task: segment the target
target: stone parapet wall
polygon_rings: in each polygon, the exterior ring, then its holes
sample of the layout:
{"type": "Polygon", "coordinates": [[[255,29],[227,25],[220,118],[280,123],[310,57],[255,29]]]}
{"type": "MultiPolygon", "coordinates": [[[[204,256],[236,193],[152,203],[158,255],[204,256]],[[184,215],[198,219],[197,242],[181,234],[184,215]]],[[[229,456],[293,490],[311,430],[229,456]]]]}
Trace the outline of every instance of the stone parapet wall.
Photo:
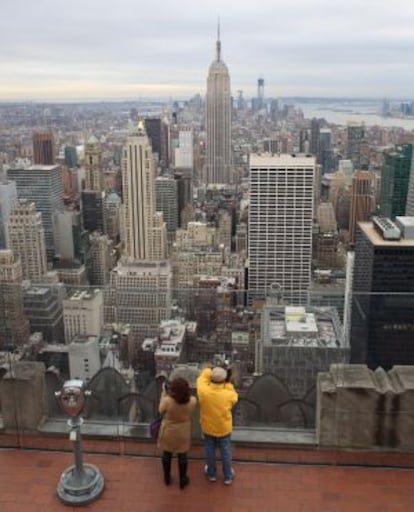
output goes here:
{"type": "Polygon", "coordinates": [[[3,425],[6,432],[9,431],[37,431],[39,425],[45,415],[44,389],[45,387],[45,367],[43,363],[39,362],[25,362],[12,363],[8,371],[0,382],[0,394],[1,410],[3,418],[3,425]]]}
{"type": "Polygon", "coordinates": [[[317,386],[316,441],[319,446],[326,447],[373,449],[381,448],[414,451],[414,366],[396,366],[386,373],[381,367],[374,371],[369,370],[366,365],[353,365],[337,364],[331,366],[329,372],[318,374],[317,386]]]}

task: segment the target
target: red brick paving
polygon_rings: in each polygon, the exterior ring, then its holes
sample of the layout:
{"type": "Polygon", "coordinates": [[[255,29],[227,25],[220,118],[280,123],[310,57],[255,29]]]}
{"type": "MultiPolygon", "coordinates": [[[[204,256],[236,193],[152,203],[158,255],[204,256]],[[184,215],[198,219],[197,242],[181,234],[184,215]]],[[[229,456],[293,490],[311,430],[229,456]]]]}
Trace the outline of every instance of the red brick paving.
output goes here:
{"type": "Polygon", "coordinates": [[[104,474],[106,486],[104,492],[98,500],[84,507],[73,507],[62,504],[56,496],[56,488],[61,472],[74,462],[71,453],[0,449],[0,512],[65,512],[82,509],[93,512],[258,512],[414,512],[413,488],[414,470],[408,469],[304,466],[256,463],[234,463],[237,476],[232,486],[227,487],[220,481],[213,483],[207,482],[202,475],[202,464],[200,460],[190,461],[189,470],[191,482],[188,488],[181,490],[177,487],[176,463],[173,468],[174,483],[168,488],[162,484],[160,463],[158,459],[110,455],[85,455],[85,462],[96,464],[104,474]]]}

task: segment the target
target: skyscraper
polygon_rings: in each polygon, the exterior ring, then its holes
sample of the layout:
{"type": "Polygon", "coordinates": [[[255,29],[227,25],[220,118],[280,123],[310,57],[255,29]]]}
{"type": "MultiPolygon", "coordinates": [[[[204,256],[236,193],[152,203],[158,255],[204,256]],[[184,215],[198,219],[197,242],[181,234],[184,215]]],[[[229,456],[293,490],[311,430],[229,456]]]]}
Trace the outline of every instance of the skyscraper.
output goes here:
{"type": "Polygon", "coordinates": [[[87,141],[85,147],[85,156],[84,160],[85,164],[85,190],[104,191],[104,180],[102,164],[102,148],[100,143],[94,135],[91,135],[87,141]]]}
{"type": "Polygon", "coordinates": [[[355,239],[355,231],[357,222],[364,222],[368,221],[375,210],[375,177],[373,173],[369,171],[356,171],[352,176],[352,186],[350,198],[349,242],[354,243],[355,239]]]}
{"type": "Polygon", "coordinates": [[[402,144],[389,151],[384,153],[384,163],[381,174],[381,188],[380,209],[382,215],[388,217],[392,220],[397,216],[405,216],[408,194],[409,184],[413,154],[413,144],[402,144]]]}
{"type": "Polygon", "coordinates": [[[218,38],[216,44],[216,58],[210,66],[207,81],[206,108],[207,153],[206,158],[205,176],[204,179],[207,184],[224,184],[231,183],[233,179],[231,171],[232,158],[231,151],[231,102],[230,79],[228,68],[221,58],[221,50],[220,31],[218,28],[218,38]]]}
{"type": "Polygon", "coordinates": [[[263,78],[259,78],[257,84],[257,110],[261,110],[264,106],[264,80],[263,78]]]}
{"type": "Polygon", "coordinates": [[[95,231],[104,232],[104,207],[105,193],[98,190],[86,190],[81,193],[82,205],[82,220],[84,229],[92,232],[95,231]]]}
{"type": "Polygon", "coordinates": [[[169,140],[169,126],[165,120],[160,118],[146,118],[144,122],[145,126],[145,130],[150,142],[154,154],[156,154],[159,163],[162,169],[168,168],[169,162],[169,154],[168,150],[169,140]]]}
{"type": "Polygon", "coordinates": [[[356,234],[351,331],[351,363],[364,363],[373,368],[380,366],[389,370],[393,365],[414,364],[414,341],[413,337],[414,325],[414,219],[410,217],[398,217],[396,224],[385,218],[374,217],[372,222],[359,223],[356,234]]]}
{"type": "Polygon", "coordinates": [[[353,122],[349,122],[347,126],[347,158],[351,160],[353,164],[355,169],[360,169],[361,161],[361,145],[365,135],[365,129],[364,124],[357,123],[353,122]]]}
{"type": "Polygon", "coordinates": [[[300,303],[306,299],[311,280],[312,232],[314,201],[315,157],[283,155],[276,156],[262,155],[264,156],[252,155],[250,161],[250,199],[248,228],[249,234],[249,258],[248,285],[250,298],[264,298],[272,287],[278,287],[284,298],[293,303],[300,303]]]}
{"type": "Polygon", "coordinates": [[[414,216],[414,149],[412,152],[411,168],[410,171],[410,176],[408,190],[406,208],[406,216],[414,216]]]}
{"type": "Polygon", "coordinates": [[[17,201],[17,195],[16,184],[12,181],[4,180],[0,182],[0,249],[6,249],[6,227],[9,217],[11,211],[17,201]]]}
{"type": "Polygon", "coordinates": [[[7,171],[8,178],[16,182],[18,199],[26,199],[35,203],[36,210],[42,213],[42,220],[45,232],[46,249],[47,257],[50,261],[54,256],[55,252],[54,241],[53,220],[55,212],[63,210],[63,187],[60,166],[56,165],[34,165],[29,167],[20,166],[9,168],[7,171]]]}
{"type": "Polygon", "coordinates": [[[0,250],[0,349],[8,345],[21,345],[27,342],[29,338],[29,322],[24,313],[23,304],[22,273],[22,266],[19,258],[13,254],[12,250],[7,249],[5,250],[0,250]]]}
{"type": "Polygon", "coordinates": [[[33,135],[33,152],[34,164],[43,165],[54,165],[55,161],[54,138],[52,132],[35,132],[33,135]]]}
{"type": "Polygon", "coordinates": [[[154,163],[151,147],[143,125],[139,123],[138,127],[129,136],[124,147],[124,155],[122,167],[123,206],[125,237],[125,254],[134,259],[153,259],[161,253],[165,258],[166,250],[166,235],[165,222],[160,228],[160,220],[155,211],[154,163]]]}
{"type": "Polygon", "coordinates": [[[177,182],[174,178],[162,177],[157,177],[155,181],[156,203],[156,207],[157,211],[162,212],[165,220],[168,238],[169,240],[173,240],[178,226],[179,215],[178,208],[178,201],[177,182]]]}
{"type": "Polygon", "coordinates": [[[42,222],[42,214],[36,210],[34,203],[27,200],[19,200],[11,212],[7,228],[7,234],[8,246],[21,260],[23,279],[27,280],[38,279],[45,274],[47,270],[44,229],[42,222]]]}
{"type": "Polygon", "coordinates": [[[321,128],[319,134],[318,156],[318,160],[322,167],[323,174],[328,173],[332,171],[332,159],[333,161],[332,142],[331,143],[332,136],[331,129],[327,128],[321,128]]]}

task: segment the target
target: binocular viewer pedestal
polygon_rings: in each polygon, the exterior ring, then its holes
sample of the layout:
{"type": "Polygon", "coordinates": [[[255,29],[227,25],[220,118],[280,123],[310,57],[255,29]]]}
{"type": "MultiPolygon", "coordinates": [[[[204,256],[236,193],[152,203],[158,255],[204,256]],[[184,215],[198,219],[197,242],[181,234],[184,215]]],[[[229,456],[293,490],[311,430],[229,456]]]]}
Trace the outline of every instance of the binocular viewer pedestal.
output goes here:
{"type": "Polygon", "coordinates": [[[91,393],[84,389],[84,385],[82,381],[78,380],[71,380],[64,383],[62,390],[55,393],[60,402],[63,409],[70,417],[68,424],[70,428],[69,438],[73,443],[75,464],[66,469],[62,474],[57,489],[57,494],[63,503],[74,506],[87,504],[98,498],[104,489],[104,478],[101,472],[95,465],[83,463],[83,455],[81,433],[81,426],[84,420],[79,416],[85,404],[85,397],[91,393]]]}

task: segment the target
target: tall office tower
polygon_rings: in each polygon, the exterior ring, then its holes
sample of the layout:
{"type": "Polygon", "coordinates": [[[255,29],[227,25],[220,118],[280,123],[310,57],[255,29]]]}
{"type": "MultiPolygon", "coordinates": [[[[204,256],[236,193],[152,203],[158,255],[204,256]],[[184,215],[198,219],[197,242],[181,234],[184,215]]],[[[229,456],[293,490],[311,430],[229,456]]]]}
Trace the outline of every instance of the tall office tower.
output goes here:
{"type": "MultiPolygon", "coordinates": [[[[154,162],[151,147],[142,122],[127,139],[124,149],[124,155],[122,169],[123,197],[123,222],[125,233],[125,254],[134,259],[154,259],[154,247],[160,248],[166,255],[166,247],[161,248],[167,235],[158,228],[154,230],[155,223],[159,222],[155,214],[154,162]],[[161,236],[161,240],[154,240],[156,236],[161,236]]],[[[164,222],[164,232],[166,230],[164,222]]]]}
{"type": "Polygon", "coordinates": [[[237,102],[237,110],[239,111],[243,111],[245,108],[245,103],[242,90],[238,90],[237,93],[238,93],[237,102]]]}
{"type": "Polygon", "coordinates": [[[235,252],[243,256],[246,255],[248,244],[247,225],[243,222],[242,222],[236,226],[235,248],[236,250],[235,252]]]}
{"type": "Polygon", "coordinates": [[[91,232],[94,231],[104,232],[104,205],[105,193],[97,190],[85,190],[81,192],[83,228],[91,232]]]}
{"type": "Polygon", "coordinates": [[[285,299],[296,304],[305,303],[311,280],[312,240],[312,233],[314,202],[314,183],[316,162],[314,157],[282,155],[277,156],[251,155],[250,162],[250,201],[248,227],[249,235],[248,248],[249,260],[248,283],[249,295],[250,299],[267,297],[271,288],[278,287],[285,299]]]}
{"type": "Polygon", "coordinates": [[[158,335],[161,321],[170,319],[172,307],[172,273],[170,264],[165,261],[152,262],[148,261],[131,261],[124,259],[110,273],[110,284],[105,290],[105,323],[116,323],[129,324],[131,328],[131,340],[143,342],[144,338],[158,335]]]}
{"type": "Polygon", "coordinates": [[[342,159],[338,161],[338,171],[343,173],[347,185],[350,185],[352,180],[352,176],[354,169],[352,161],[350,160],[349,160],[342,159]]]}
{"type": "Polygon", "coordinates": [[[118,243],[120,235],[120,216],[121,200],[119,196],[114,192],[105,196],[104,201],[104,222],[105,234],[112,240],[116,243],[118,243]]]}
{"type": "Polygon", "coordinates": [[[168,149],[169,143],[169,126],[165,119],[157,118],[147,118],[144,120],[145,130],[151,145],[152,151],[158,159],[161,169],[165,169],[168,168],[169,162],[169,153],[168,149]]]}
{"type": "Polygon", "coordinates": [[[17,192],[16,185],[13,181],[9,181],[5,179],[0,182],[0,249],[6,249],[6,226],[12,209],[17,201],[17,192]]]}
{"type": "Polygon", "coordinates": [[[28,341],[30,333],[29,326],[29,322],[24,313],[23,304],[22,273],[22,266],[19,258],[13,254],[13,250],[7,249],[5,250],[0,250],[0,348],[4,349],[7,345],[22,345],[28,341]]]}
{"type": "Polygon", "coordinates": [[[384,162],[381,174],[381,190],[380,207],[381,215],[388,217],[392,220],[397,216],[405,216],[413,154],[413,144],[403,144],[396,147],[392,150],[384,153],[384,162]]]}
{"type": "Polygon", "coordinates": [[[219,210],[218,232],[219,244],[231,251],[232,231],[232,218],[230,214],[227,210],[219,210]]]}
{"type": "Polygon", "coordinates": [[[412,152],[412,157],[410,173],[410,178],[409,182],[407,199],[406,206],[406,216],[414,216],[414,149],[412,152]]]}
{"type": "Polygon", "coordinates": [[[175,157],[174,161],[176,169],[186,169],[193,170],[194,162],[193,135],[192,130],[180,130],[178,136],[178,147],[175,148],[175,157]]]}
{"type": "Polygon", "coordinates": [[[414,219],[410,217],[398,217],[395,223],[386,218],[373,217],[372,222],[359,223],[356,234],[351,331],[351,363],[365,363],[371,368],[381,367],[388,369],[395,365],[414,365],[414,342],[413,338],[414,324],[414,219]]]}
{"type": "Polygon", "coordinates": [[[329,189],[329,200],[332,204],[335,212],[336,219],[338,223],[338,228],[349,230],[349,224],[350,188],[347,183],[347,179],[343,172],[338,171],[333,173],[329,189]]]}
{"type": "Polygon", "coordinates": [[[322,121],[316,118],[311,119],[310,138],[310,153],[315,156],[317,156],[319,152],[319,133],[322,125],[322,121]]]}
{"type": "Polygon", "coordinates": [[[37,211],[34,203],[24,199],[18,201],[10,214],[9,221],[7,227],[7,235],[8,247],[12,249],[15,255],[19,257],[21,261],[23,279],[28,280],[39,278],[47,272],[47,267],[44,230],[42,222],[42,214],[37,211]]]}
{"type": "Polygon", "coordinates": [[[79,211],[71,210],[62,210],[64,211],[56,212],[54,217],[55,247],[55,255],[57,259],[65,261],[72,261],[76,259],[81,259],[83,232],[81,224],[81,216],[79,211]]]}
{"type": "Polygon", "coordinates": [[[352,185],[350,199],[349,241],[353,244],[355,241],[355,231],[358,222],[364,222],[368,221],[375,210],[375,175],[369,171],[356,171],[352,176],[352,185]]]}
{"type": "Polygon", "coordinates": [[[86,266],[89,282],[91,286],[98,286],[103,287],[109,283],[110,272],[115,265],[115,254],[114,245],[111,239],[109,239],[107,235],[102,235],[97,232],[95,232],[90,235],[90,245],[87,257],[86,266]]]}
{"type": "Polygon", "coordinates": [[[49,343],[63,343],[64,339],[63,314],[63,302],[61,298],[63,283],[59,283],[54,285],[49,285],[43,284],[39,285],[26,283],[24,288],[24,310],[30,324],[30,333],[41,332],[45,341],[49,343]]]}
{"type": "Polygon", "coordinates": [[[102,161],[102,155],[103,151],[100,143],[94,135],[91,135],[87,141],[85,147],[84,163],[85,171],[85,190],[104,191],[104,175],[102,161]]]}
{"type": "Polygon", "coordinates": [[[9,168],[7,171],[8,178],[16,182],[18,198],[22,199],[26,199],[35,203],[36,208],[42,215],[42,220],[45,232],[46,251],[48,260],[52,260],[55,254],[54,239],[53,220],[55,212],[63,210],[63,187],[60,166],[56,165],[34,165],[29,167],[20,166],[9,168]]]}
{"type": "Polygon", "coordinates": [[[310,149],[309,134],[307,129],[301,129],[299,132],[299,152],[302,153],[309,153],[310,149]]]}
{"type": "Polygon", "coordinates": [[[228,68],[221,58],[221,49],[220,32],[218,29],[218,39],[216,43],[216,58],[210,66],[207,81],[206,108],[206,130],[207,134],[206,151],[205,182],[208,184],[227,184],[233,181],[231,169],[232,164],[231,145],[231,102],[230,79],[228,68]]]}
{"type": "Polygon", "coordinates": [[[166,224],[167,234],[168,240],[172,241],[175,237],[175,233],[178,227],[178,220],[179,216],[178,209],[178,198],[177,181],[173,178],[161,177],[157,177],[155,181],[156,206],[156,210],[163,213],[163,217],[166,224]]]}
{"type": "Polygon", "coordinates": [[[188,169],[183,169],[180,171],[176,171],[174,174],[174,179],[176,180],[177,184],[178,210],[178,227],[185,227],[184,218],[184,212],[187,207],[191,207],[192,203],[193,191],[191,171],[188,169]]]}
{"type": "Polygon", "coordinates": [[[264,106],[264,80],[263,78],[259,78],[257,84],[257,110],[261,110],[264,106]]]}
{"type": "Polygon", "coordinates": [[[63,301],[63,313],[65,337],[65,342],[69,344],[76,335],[94,336],[99,336],[103,327],[103,291],[99,289],[82,290],[74,290],[70,296],[63,301]]]}
{"type": "Polygon", "coordinates": [[[338,254],[338,247],[339,239],[336,218],[332,203],[328,202],[324,202],[319,204],[316,210],[316,223],[314,227],[314,251],[313,260],[319,269],[330,269],[336,266],[338,254]]]}
{"type": "Polygon", "coordinates": [[[361,163],[361,145],[365,135],[365,127],[363,123],[349,122],[347,126],[347,158],[351,160],[353,164],[355,169],[360,169],[361,163]]]}
{"type": "Polygon", "coordinates": [[[77,151],[75,146],[68,146],[70,145],[64,147],[64,160],[65,166],[69,168],[69,169],[74,168],[77,166],[78,162],[77,151]]]}
{"type": "Polygon", "coordinates": [[[43,165],[47,166],[55,164],[55,157],[54,138],[52,132],[35,132],[33,135],[33,150],[34,164],[43,165]]]}
{"type": "Polygon", "coordinates": [[[323,174],[328,173],[332,171],[333,164],[332,139],[332,134],[330,128],[322,128],[319,132],[318,156],[318,160],[322,167],[323,174]]]}

